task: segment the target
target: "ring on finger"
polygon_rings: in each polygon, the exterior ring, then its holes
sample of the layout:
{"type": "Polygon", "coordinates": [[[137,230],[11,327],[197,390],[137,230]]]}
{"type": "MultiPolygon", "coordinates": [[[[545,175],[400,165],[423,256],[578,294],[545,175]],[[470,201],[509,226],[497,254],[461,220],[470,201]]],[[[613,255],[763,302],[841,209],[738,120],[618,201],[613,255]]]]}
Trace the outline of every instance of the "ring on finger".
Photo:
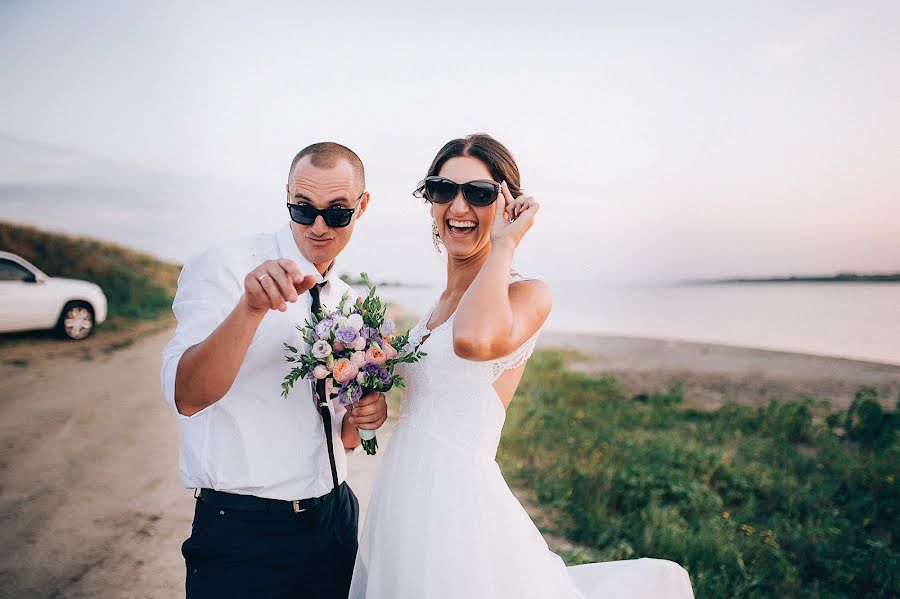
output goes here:
{"type": "Polygon", "coordinates": [[[270,277],[271,279],[271,275],[268,273],[264,273],[261,275],[257,276],[258,281],[261,283],[265,277],[270,277]]]}

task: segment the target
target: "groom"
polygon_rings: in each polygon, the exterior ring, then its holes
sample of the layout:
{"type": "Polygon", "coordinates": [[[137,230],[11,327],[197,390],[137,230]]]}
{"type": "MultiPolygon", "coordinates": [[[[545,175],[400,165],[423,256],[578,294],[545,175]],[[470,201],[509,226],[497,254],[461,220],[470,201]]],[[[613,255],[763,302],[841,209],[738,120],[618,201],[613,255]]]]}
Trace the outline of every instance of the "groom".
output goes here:
{"type": "Polygon", "coordinates": [[[297,344],[296,324],[306,322],[313,308],[336,305],[350,288],[334,274],[334,260],[351,238],[356,221],[364,214],[369,201],[362,162],[352,150],[332,142],[312,144],[297,154],[291,166],[287,187],[289,222],[277,233],[255,235],[213,247],[184,264],[173,306],[178,322],[175,336],[163,351],[161,377],[165,400],[177,410],[180,426],[180,471],[184,485],[198,490],[192,532],[181,548],[187,568],[186,591],[188,597],[280,597],[335,598],[347,596],[357,548],[358,502],[346,483],[346,454],[361,443],[356,429],[377,429],[388,417],[384,394],[369,394],[351,412],[316,400],[310,384],[297,384],[287,399],[280,397],[280,384],[287,371],[282,343],[297,344]]]}

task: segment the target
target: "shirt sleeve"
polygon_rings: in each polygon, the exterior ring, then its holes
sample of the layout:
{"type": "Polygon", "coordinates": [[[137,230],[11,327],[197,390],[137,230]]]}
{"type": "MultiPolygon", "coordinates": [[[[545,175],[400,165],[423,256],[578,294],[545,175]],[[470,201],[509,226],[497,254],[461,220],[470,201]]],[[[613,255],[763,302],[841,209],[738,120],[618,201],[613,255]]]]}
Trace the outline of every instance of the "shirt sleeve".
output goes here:
{"type": "MultiPolygon", "coordinates": [[[[177,323],[175,335],[162,352],[161,381],[165,401],[177,412],[175,404],[175,384],[178,365],[182,356],[187,349],[203,341],[221,324],[237,303],[243,290],[243,281],[227,268],[227,257],[221,249],[213,248],[188,261],[184,266],[179,277],[177,289],[173,303],[173,310],[177,323]]],[[[190,417],[178,414],[180,418],[192,418],[206,410],[204,409],[190,417]]]]}
{"type": "Polygon", "coordinates": [[[333,438],[344,448],[345,454],[350,455],[357,453],[359,453],[362,449],[361,443],[352,448],[347,448],[343,446],[343,442],[341,436],[343,420],[347,413],[346,408],[338,402],[334,401],[333,404],[334,405],[332,422],[333,428],[333,438]]]}

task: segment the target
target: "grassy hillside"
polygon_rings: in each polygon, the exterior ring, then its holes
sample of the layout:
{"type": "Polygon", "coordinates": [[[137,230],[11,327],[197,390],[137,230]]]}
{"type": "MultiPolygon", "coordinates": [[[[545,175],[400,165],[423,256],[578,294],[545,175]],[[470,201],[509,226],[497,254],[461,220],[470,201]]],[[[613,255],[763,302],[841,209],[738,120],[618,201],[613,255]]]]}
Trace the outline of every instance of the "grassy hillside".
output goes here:
{"type": "Polygon", "coordinates": [[[0,221],[0,250],[10,251],[30,261],[50,276],[68,277],[87,280],[98,284],[106,294],[109,304],[109,313],[113,321],[157,318],[170,309],[180,269],[178,265],[161,261],[151,256],[124,247],[87,238],[47,232],[37,228],[0,221]]]}
{"type": "Polygon", "coordinates": [[[525,374],[517,399],[511,404],[498,457],[511,481],[534,491],[558,533],[582,546],[564,556],[570,564],[647,556],[676,560],[689,570],[697,597],[895,597],[900,595],[900,554],[896,546],[900,528],[900,411],[884,411],[872,388],[861,388],[848,411],[832,411],[816,401],[772,402],[760,408],[729,404],[712,411],[683,408],[681,387],[675,386],[661,392],[628,397],[613,376],[594,377],[567,370],[565,353],[536,352],[525,374]]]}

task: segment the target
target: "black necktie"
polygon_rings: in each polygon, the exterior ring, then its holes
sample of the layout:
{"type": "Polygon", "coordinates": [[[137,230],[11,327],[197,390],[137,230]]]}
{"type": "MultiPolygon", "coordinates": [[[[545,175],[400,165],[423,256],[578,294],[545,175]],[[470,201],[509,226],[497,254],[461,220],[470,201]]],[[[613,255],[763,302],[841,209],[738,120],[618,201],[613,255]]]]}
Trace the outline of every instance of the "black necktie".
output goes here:
{"type": "MultiPolygon", "coordinates": [[[[326,396],[326,389],[325,380],[321,379],[317,379],[315,383],[315,393],[320,414],[323,422],[327,445],[329,459],[332,475],[333,487],[337,489],[338,483],[332,436],[331,415],[326,396]]],[[[311,314],[317,316],[321,308],[320,294],[320,290],[327,283],[323,282],[312,287],[309,291],[311,298],[311,314]]]]}
{"type": "Polygon", "coordinates": [[[318,316],[318,313],[321,308],[320,295],[320,291],[322,287],[324,287],[327,282],[322,282],[324,283],[319,283],[310,288],[309,292],[312,299],[311,310],[310,308],[311,314],[318,316]]]}

